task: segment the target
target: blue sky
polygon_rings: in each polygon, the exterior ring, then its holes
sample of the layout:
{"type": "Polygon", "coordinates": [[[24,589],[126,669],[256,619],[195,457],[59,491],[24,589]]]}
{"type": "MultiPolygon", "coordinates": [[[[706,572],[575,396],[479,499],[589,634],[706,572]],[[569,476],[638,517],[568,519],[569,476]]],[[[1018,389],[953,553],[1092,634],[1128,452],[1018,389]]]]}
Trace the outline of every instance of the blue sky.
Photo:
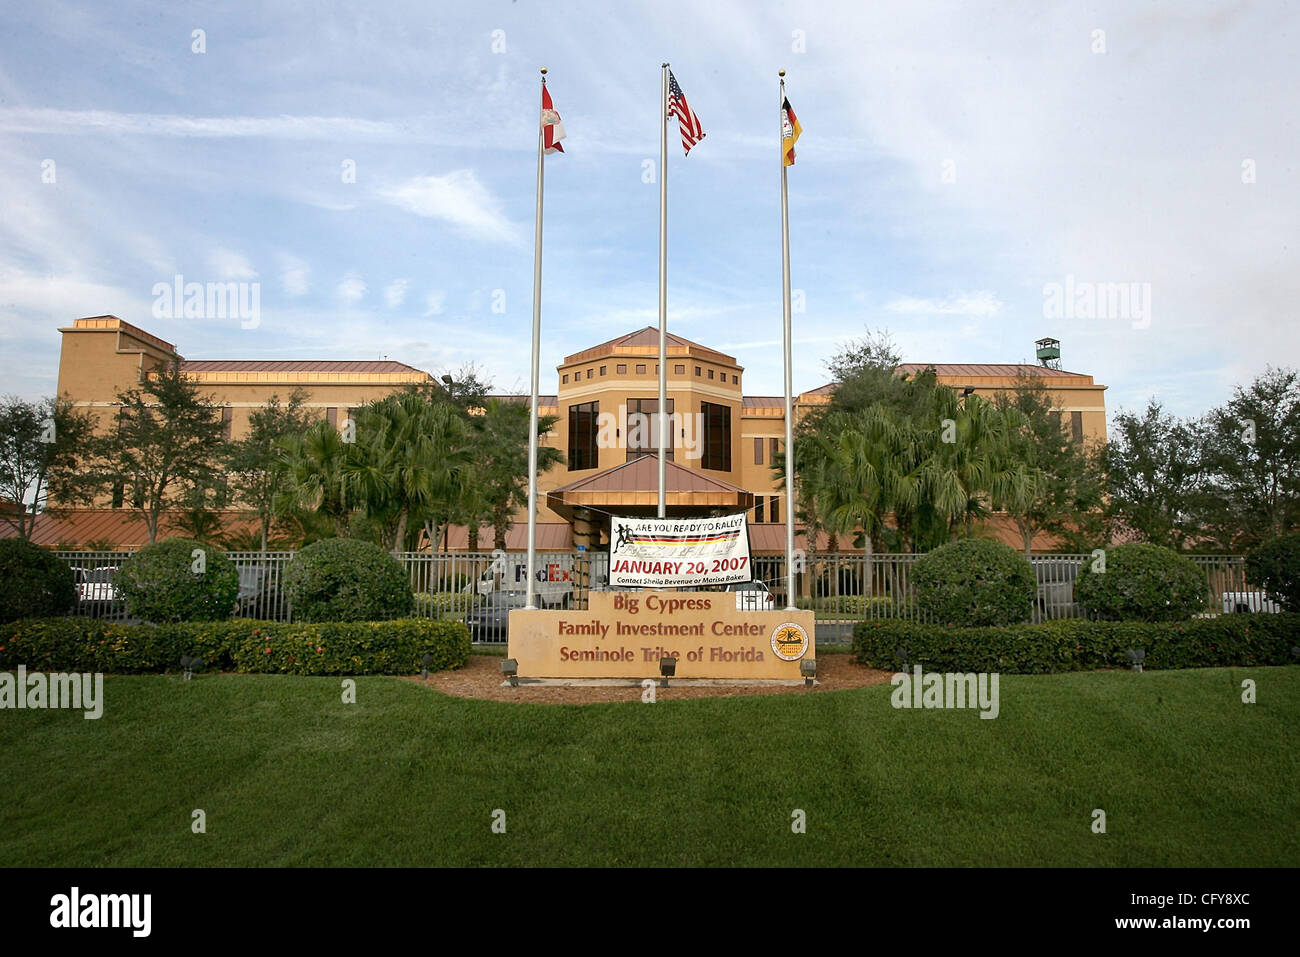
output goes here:
{"type": "Polygon", "coordinates": [[[176,343],[187,358],[394,358],[439,374],[475,362],[504,390],[527,389],[539,66],[567,129],[566,154],[547,158],[543,391],[555,391],[554,366],[565,354],[657,321],[657,184],[645,182],[646,161],[658,162],[659,63],[668,59],[708,137],[683,158],[674,122],[669,135],[669,314],[671,330],[738,356],[749,395],[781,392],[781,333],[777,69],[788,70],[788,94],[805,128],[789,180],[793,282],[806,306],[796,317],[795,389],[823,384],[825,360],[847,339],[884,327],[910,362],[1032,361],[1034,338],[1061,338],[1065,365],[1109,386],[1108,409],[1139,406],[1154,395],[1180,415],[1200,414],[1269,365],[1299,365],[1300,71],[1293,53],[1300,27],[1295,4],[1101,3],[1097,4],[624,2],[102,4],[46,1],[9,4],[0,51],[0,331],[8,391],[35,397],[55,390],[60,327],[80,316],[114,313],[176,343]],[[187,281],[260,283],[261,320],[154,318],[152,287],[180,273],[187,281]],[[1151,291],[1151,320],[1046,317],[1044,284],[1139,282],[1151,291]]]}

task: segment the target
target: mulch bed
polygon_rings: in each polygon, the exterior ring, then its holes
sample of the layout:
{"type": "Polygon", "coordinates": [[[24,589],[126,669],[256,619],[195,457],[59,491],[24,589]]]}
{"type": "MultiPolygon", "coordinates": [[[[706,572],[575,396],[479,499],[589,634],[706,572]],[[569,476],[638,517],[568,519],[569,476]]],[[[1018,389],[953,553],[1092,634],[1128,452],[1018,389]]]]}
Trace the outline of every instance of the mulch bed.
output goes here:
{"type": "MultiPolygon", "coordinates": [[[[474,654],[463,669],[434,673],[424,680],[417,676],[407,679],[452,696],[534,704],[581,704],[611,702],[640,702],[642,687],[524,686],[514,688],[504,685],[500,669],[501,657],[474,654]]],[[[656,687],[656,701],[698,698],[785,694],[811,694],[888,683],[892,673],[868,668],[858,664],[848,654],[832,654],[818,659],[818,682],[812,689],[804,686],[691,686],[672,681],[668,688],[656,687]]]]}

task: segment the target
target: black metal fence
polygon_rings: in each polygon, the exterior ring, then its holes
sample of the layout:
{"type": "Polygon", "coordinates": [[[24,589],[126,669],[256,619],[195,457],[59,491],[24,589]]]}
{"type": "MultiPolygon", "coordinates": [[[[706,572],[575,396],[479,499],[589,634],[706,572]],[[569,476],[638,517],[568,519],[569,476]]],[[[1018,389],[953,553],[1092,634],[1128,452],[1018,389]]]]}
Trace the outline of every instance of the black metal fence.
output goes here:
{"type": "MultiPolygon", "coordinates": [[[[829,553],[796,560],[797,607],[815,610],[819,625],[836,623],[849,626],[856,622],[883,618],[927,620],[916,600],[911,570],[919,554],[873,555],[829,553]]],[[[413,552],[397,555],[408,570],[417,599],[416,615],[429,618],[461,618],[480,597],[499,592],[523,592],[526,587],[526,556],[520,552],[458,553],[413,552]]],[[[580,552],[538,553],[537,596],[543,607],[584,607],[590,590],[607,587],[608,555],[580,552]]],[[[294,552],[227,552],[240,576],[237,616],[265,620],[291,620],[291,611],[282,585],[284,569],[294,552]]],[[[131,552],[62,551],[55,553],[75,570],[80,598],[78,614],[125,621],[128,612],[116,584],[116,572],[131,552]]],[[[1031,557],[1039,589],[1032,616],[1034,622],[1085,616],[1074,598],[1074,583],[1083,567],[1096,559],[1091,554],[1044,554],[1031,557]]],[[[1206,574],[1206,614],[1277,610],[1269,598],[1245,581],[1244,559],[1239,556],[1189,556],[1206,574]]],[[[758,555],[754,557],[754,572],[776,596],[775,607],[785,607],[785,556],[758,555]]]]}

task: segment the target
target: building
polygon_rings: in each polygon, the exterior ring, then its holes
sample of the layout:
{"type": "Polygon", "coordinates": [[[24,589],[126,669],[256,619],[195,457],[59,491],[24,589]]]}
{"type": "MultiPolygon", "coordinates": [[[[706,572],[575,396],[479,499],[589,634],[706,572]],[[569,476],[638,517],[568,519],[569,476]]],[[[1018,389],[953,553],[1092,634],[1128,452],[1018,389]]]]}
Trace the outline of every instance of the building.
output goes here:
{"type": "MultiPolygon", "coordinates": [[[[657,504],[657,459],[658,433],[658,330],[649,326],[571,354],[556,368],[556,393],[541,397],[539,413],[558,420],[543,442],[561,451],[563,461],[540,477],[539,544],[545,550],[570,550],[576,543],[599,548],[608,513],[654,515],[657,504]]],[[[755,553],[783,551],[787,503],[771,465],[783,461],[784,397],[745,395],[742,368],[734,357],[671,333],[667,336],[668,455],[666,498],[668,514],[747,510],[752,524],[751,540],[755,553]]],[[[140,383],[150,370],[174,360],[222,407],[227,437],[238,438],[246,431],[249,413],[277,393],[283,400],[297,386],[309,391],[308,407],[340,427],[352,409],[410,385],[437,384],[430,374],[396,361],[337,361],[185,360],[173,345],[115,316],[81,318],[63,329],[58,392],[105,417],[115,406],[116,393],[140,383]]],[[[1059,370],[1059,342],[1056,354],[1042,364],[934,364],[940,383],[988,397],[1014,386],[1019,376],[1041,376],[1060,408],[1076,441],[1105,440],[1105,388],[1090,375],[1059,370]]],[[[42,544],[80,542],[74,519],[47,523],[41,534],[42,544]]],[[[794,400],[796,417],[830,399],[834,383],[800,393],[794,400]]],[[[506,539],[508,550],[525,549],[526,515],[520,514],[506,539]]],[[[467,530],[454,528],[434,547],[451,550],[464,549],[467,530]]],[[[910,374],[930,366],[910,362],[899,369],[910,374]]],[[[1019,547],[1016,537],[993,522],[994,529],[1019,547]]],[[[118,518],[119,534],[129,537],[130,522],[118,518]]]]}

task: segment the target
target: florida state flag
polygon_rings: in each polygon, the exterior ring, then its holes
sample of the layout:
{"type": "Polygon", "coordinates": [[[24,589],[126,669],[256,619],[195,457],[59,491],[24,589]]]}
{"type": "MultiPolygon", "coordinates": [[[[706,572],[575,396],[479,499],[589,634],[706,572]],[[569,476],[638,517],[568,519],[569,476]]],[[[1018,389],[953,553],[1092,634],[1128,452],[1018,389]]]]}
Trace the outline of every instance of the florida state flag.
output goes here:
{"type": "Polygon", "coordinates": [[[565,138],[566,134],[561,118],[554,108],[548,89],[543,85],[542,96],[541,123],[544,133],[544,150],[547,154],[564,151],[559,141],[565,138]]]}

